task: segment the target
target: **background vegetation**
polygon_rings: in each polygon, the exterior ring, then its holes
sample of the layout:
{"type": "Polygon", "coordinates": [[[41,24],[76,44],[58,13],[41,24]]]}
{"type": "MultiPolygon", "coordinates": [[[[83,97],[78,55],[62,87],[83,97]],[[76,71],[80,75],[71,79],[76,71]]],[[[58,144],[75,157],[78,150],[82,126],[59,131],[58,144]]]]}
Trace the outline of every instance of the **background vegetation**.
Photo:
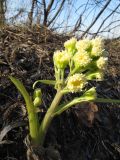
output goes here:
{"type": "Polygon", "coordinates": [[[20,24],[26,26],[30,28],[34,25],[35,25],[39,27],[47,27],[52,30],[63,33],[72,35],[70,34],[75,34],[80,38],[81,38],[88,35],[94,37],[98,35],[101,35],[107,37],[109,36],[110,38],[115,37],[119,37],[120,33],[120,0],[65,0],[8,0],[0,0],[0,25],[1,27],[5,25],[16,25],[20,24]]]}

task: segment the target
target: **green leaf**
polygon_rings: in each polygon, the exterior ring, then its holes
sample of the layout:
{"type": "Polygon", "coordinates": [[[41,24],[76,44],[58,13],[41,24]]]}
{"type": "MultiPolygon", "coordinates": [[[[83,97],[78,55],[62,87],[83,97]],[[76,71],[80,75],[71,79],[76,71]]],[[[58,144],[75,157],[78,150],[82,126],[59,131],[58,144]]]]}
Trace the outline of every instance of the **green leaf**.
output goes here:
{"type": "Polygon", "coordinates": [[[96,99],[97,96],[96,89],[97,88],[93,87],[91,88],[82,95],[81,97],[87,99],[89,102],[89,100],[93,100],[96,99]]]}
{"type": "Polygon", "coordinates": [[[92,92],[90,93],[94,92],[94,87],[92,88],[86,92],[85,91],[85,95],[84,93],[80,98],[76,98],[73,100],[67,103],[61,104],[63,105],[58,106],[57,111],[56,109],[52,116],[55,116],[60,115],[60,114],[74,105],[78,104],[78,103],[91,101],[105,103],[120,103],[120,100],[112,99],[99,98],[95,98],[93,95],[93,97],[89,95],[91,94],[88,93],[92,92]]]}
{"type": "Polygon", "coordinates": [[[32,105],[32,101],[29,95],[29,94],[22,83],[17,79],[11,76],[9,76],[10,79],[14,84],[19,91],[22,95],[23,96],[26,103],[28,112],[34,111],[33,110],[30,106],[32,105]]]}
{"type": "Polygon", "coordinates": [[[39,80],[35,81],[33,85],[33,90],[38,82],[45,84],[51,85],[55,85],[56,81],[54,80],[39,80]]]}
{"type": "Polygon", "coordinates": [[[116,99],[111,99],[107,98],[109,99],[101,98],[97,98],[93,101],[97,102],[106,103],[120,103],[120,100],[116,99]]]}
{"type": "Polygon", "coordinates": [[[90,101],[94,101],[96,98],[96,92],[95,87],[92,87],[92,88],[85,92],[81,97],[77,97],[75,98],[71,101],[63,104],[57,107],[57,108],[53,114],[53,116],[59,115],[66,110],[75,105],[82,102],[90,101]]]}
{"type": "Polygon", "coordinates": [[[89,101],[84,98],[75,98],[75,99],[65,104],[63,104],[59,106],[58,107],[56,111],[54,112],[52,116],[56,116],[59,115],[66,110],[75,105],[79,103],[89,101]]]}
{"type": "Polygon", "coordinates": [[[38,143],[39,138],[38,134],[38,130],[39,124],[38,118],[35,107],[34,107],[31,97],[30,98],[29,94],[22,83],[17,79],[11,76],[9,76],[10,80],[11,80],[22,95],[23,96],[26,103],[27,110],[28,114],[29,123],[30,131],[30,135],[32,139],[35,143],[38,143]]]}

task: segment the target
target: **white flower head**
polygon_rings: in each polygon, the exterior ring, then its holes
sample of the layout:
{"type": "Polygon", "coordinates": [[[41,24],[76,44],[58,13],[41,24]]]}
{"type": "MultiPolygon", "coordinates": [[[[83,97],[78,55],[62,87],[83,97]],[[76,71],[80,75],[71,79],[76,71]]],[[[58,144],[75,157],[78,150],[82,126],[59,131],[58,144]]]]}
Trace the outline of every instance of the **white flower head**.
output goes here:
{"type": "Polygon", "coordinates": [[[73,93],[76,92],[82,91],[82,90],[85,86],[87,83],[86,79],[84,74],[74,74],[74,75],[68,78],[67,87],[68,90],[73,93]]]}
{"type": "Polygon", "coordinates": [[[69,64],[70,56],[64,51],[56,51],[53,56],[54,64],[57,68],[59,68],[63,69],[69,64]]]}
{"type": "Polygon", "coordinates": [[[86,51],[81,51],[83,52],[77,52],[74,56],[73,58],[75,66],[82,67],[86,67],[91,61],[91,59],[89,55],[86,51]]]}
{"type": "Polygon", "coordinates": [[[88,39],[82,39],[84,40],[80,40],[76,43],[76,47],[78,51],[80,51],[87,50],[91,48],[91,41],[88,39]]]}
{"type": "Polygon", "coordinates": [[[105,70],[108,62],[108,57],[100,57],[97,61],[97,67],[100,69],[105,70]]]}
{"type": "Polygon", "coordinates": [[[94,56],[101,56],[104,50],[104,44],[103,39],[102,39],[99,37],[92,40],[92,46],[91,55],[94,56]]]}
{"type": "Polygon", "coordinates": [[[70,38],[72,39],[66,41],[64,44],[65,49],[70,52],[74,51],[76,49],[75,44],[76,46],[77,39],[73,37],[74,38],[70,38]]]}

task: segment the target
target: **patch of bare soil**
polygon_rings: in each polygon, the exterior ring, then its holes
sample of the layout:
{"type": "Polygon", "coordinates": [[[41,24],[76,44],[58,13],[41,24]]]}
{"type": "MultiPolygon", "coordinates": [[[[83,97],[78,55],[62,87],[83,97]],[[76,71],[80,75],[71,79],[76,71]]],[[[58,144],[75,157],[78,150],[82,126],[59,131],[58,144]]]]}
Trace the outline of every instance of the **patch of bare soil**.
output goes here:
{"type": "MultiPolygon", "coordinates": [[[[24,140],[28,132],[28,123],[25,105],[23,99],[14,86],[8,78],[8,75],[13,75],[21,80],[31,94],[33,93],[32,86],[33,82],[39,79],[54,79],[54,73],[52,59],[52,55],[55,50],[63,48],[63,42],[68,38],[63,36],[55,34],[49,30],[37,29],[32,30],[14,27],[9,27],[0,31],[0,160],[26,160],[26,147],[24,143],[24,140]]],[[[48,132],[45,143],[45,147],[51,148],[61,155],[61,160],[106,160],[110,159],[117,160],[120,158],[120,106],[115,104],[102,104],[83,104],[81,107],[77,106],[67,111],[60,116],[54,119],[48,132]]],[[[115,39],[113,40],[106,40],[105,48],[109,53],[109,63],[108,68],[104,82],[94,83],[93,84],[97,85],[97,91],[99,97],[119,99],[120,97],[120,39],[115,39]]],[[[54,96],[55,92],[52,87],[44,85],[39,85],[43,92],[43,112],[38,114],[43,117],[47,109],[47,108],[54,96]]],[[[55,155],[52,155],[52,160],[58,160],[56,153],[55,155]]],[[[70,95],[64,98],[69,100],[72,96],[70,95]]],[[[46,157],[45,160],[50,160],[50,157],[46,157]]]]}

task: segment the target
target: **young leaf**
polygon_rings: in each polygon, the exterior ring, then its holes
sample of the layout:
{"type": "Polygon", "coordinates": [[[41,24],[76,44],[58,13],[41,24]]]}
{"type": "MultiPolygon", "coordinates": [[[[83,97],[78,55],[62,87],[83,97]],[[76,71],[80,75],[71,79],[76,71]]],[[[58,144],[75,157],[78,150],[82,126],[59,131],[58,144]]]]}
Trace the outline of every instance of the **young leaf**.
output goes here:
{"type": "Polygon", "coordinates": [[[51,85],[55,85],[56,81],[54,80],[39,80],[35,81],[33,85],[33,90],[38,82],[45,84],[51,85]]]}
{"type": "Polygon", "coordinates": [[[95,87],[93,87],[87,91],[80,97],[78,97],[67,103],[61,105],[57,107],[57,109],[53,114],[53,116],[59,115],[66,110],[74,105],[75,105],[82,102],[94,101],[96,98],[96,92],[95,87]]]}
{"type": "Polygon", "coordinates": [[[29,94],[21,82],[17,79],[11,76],[9,76],[10,80],[13,82],[16,87],[20,92],[24,98],[24,101],[25,99],[28,114],[29,124],[30,131],[30,135],[33,141],[33,142],[38,143],[39,139],[38,131],[39,123],[35,107],[34,106],[30,96],[29,95],[29,94]]]}
{"type": "Polygon", "coordinates": [[[76,98],[70,102],[63,104],[57,107],[57,109],[53,114],[53,116],[55,116],[59,115],[66,110],[74,105],[82,102],[86,102],[91,101],[105,103],[120,103],[120,100],[112,99],[98,98],[96,98],[96,93],[93,91],[95,91],[94,88],[95,87],[92,88],[84,93],[80,98],[76,98]]]}
{"type": "Polygon", "coordinates": [[[75,105],[82,102],[86,102],[87,100],[84,98],[75,98],[75,99],[70,102],[69,102],[66,104],[65,105],[63,104],[57,107],[59,108],[54,112],[52,116],[56,116],[59,115],[66,110],[75,105]]]}
{"type": "Polygon", "coordinates": [[[33,111],[34,108],[29,106],[33,105],[32,104],[32,101],[29,95],[29,94],[21,82],[17,79],[11,76],[9,76],[10,79],[14,84],[19,91],[22,95],[23,96],[27,106],[28,113],[30,112],[34,112],[33,111]]]}

